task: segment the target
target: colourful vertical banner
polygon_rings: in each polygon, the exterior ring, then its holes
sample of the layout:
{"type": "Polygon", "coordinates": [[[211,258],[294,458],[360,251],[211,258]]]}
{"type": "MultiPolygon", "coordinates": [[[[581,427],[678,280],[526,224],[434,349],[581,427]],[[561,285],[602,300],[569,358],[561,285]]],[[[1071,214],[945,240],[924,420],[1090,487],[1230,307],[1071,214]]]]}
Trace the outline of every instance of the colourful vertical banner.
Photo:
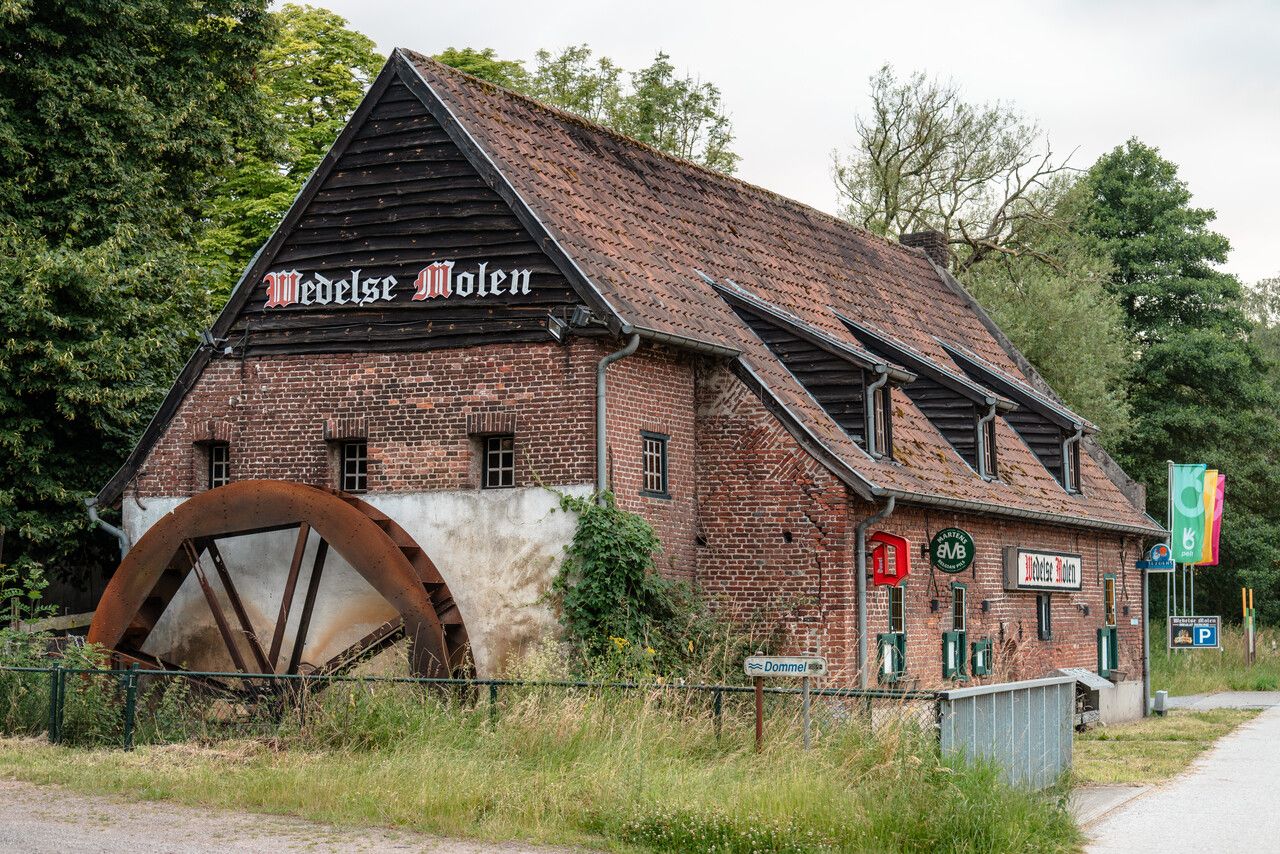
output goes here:
{"type": "Polygon", "coordinates": [[[1196,565],[1207,565],[1212,558],[1212,531],[1217,491],[1218,471],[1213,469],[1207,469],[1205,473],[1202,500],[1204,507],[1204,516],[1203,525],[1204,531],[1199,559],[1195,561],[1196,565]]]}
{"type": "Polygon", "coordinates": [[[1215,566],[1219,564],[1219,546],[1221,527],[1225,496],[1225,474],[1219,473],[1216,482],[1214,506],[1212,513],[1212,518],[1209,528],[1208,558],[1200,565],[1215,566]]]}
{"type": "Polygon", "coordinates": [[[1205,534],[1204,480],[1207,466],[1203,464],[1176,464],[1170,468],[1171,552],[1176,563],[1196,563],[1201,559],[1205,534]]]}

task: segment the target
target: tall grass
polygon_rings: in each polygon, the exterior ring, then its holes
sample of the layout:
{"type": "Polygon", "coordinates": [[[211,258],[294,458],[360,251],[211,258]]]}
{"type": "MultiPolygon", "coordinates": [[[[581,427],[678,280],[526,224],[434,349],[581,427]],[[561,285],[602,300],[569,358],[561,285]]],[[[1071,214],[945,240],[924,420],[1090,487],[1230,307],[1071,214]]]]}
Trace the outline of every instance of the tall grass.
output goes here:
{"type": "Polygon", "coordinates": [[[1223,625],[1221,633],[1221,650],[1193,650],[1172,652],[1167,649],[1167,633],[1164,620],[1151,622],[1151,690],[1166,690],[1173,696],[1224,691],[1280,691],[1280,636],[1274,628],[1259,628],[1256,645],[1256,662],[1251,666],[1244,663],[1245,640],[1243,627],[1236,625],[1223,625]]]}
{"type": "Polygon", "coordinates": [[[170,727],[200,710],[201,744],[143,746],[134,754],[47,748],[28,743],[0,745],[0,771],[32,779],[238,808],[296,814],[344,824],[385,824],[442,834],[670,851],[950,851],[961,852],[1074,850],[1080,838],[1058,797],[1012,790],[989,768],[965,766],[940,758],[928,715],[908,704],[878,707],[874,731],[860,705],[822,702],[816,705],[814,749],[802,752],[795,698],[770,698],[764,751],[755,753],[749,697],[726,699],[723,735],[717,740],[708,698],[664,691],[632,692],[506,689],[492,711],[485,700],[412,686],[369,682],[333,686],[306,699],[301,712],[281,712],[270,738],[209,737],[209,716],[231,718],[240,710],[172,687],[158,695],[170,727]]]}

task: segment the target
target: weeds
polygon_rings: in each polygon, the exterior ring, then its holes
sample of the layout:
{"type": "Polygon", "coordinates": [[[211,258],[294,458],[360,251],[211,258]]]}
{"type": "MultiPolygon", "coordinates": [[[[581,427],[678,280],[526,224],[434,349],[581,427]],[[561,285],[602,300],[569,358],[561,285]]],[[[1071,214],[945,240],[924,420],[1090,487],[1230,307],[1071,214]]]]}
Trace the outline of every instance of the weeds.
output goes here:
{"type": "Polygon", "coordinates": [[[1275,629],[1263,628],[1259,630],[1256,642],[1257,657],[1254,666],[1244,664],[1245,641],[1243,627],[1223,625],[1220,635],[1221,650],[1193,650],[1172,652],[1162,648],[1166,636],[1164,622],[1152,622],[1151,629],[1151,690],[1165,690],[1174,696],[1225,691],[1267,691],[1280,690],[1280,652],[1277,648],[1278,635],[1275,629]]]}

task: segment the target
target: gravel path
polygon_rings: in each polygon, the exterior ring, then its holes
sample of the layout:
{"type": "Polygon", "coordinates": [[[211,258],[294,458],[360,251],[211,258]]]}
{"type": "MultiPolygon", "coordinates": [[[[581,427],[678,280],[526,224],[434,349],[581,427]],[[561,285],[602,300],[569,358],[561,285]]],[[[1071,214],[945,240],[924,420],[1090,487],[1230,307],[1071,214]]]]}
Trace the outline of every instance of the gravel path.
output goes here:
{"type": "Polygon", "coordinates": [[[507,854],[569,854],[568,850],[509,843],[499,844],[454,840],[380,828],[356,830],[339,828],[292,818],[221,811],[154,801],[128,802],[107,797],[83,795],[56,787],[0,780],[0,851],[27,854],[84,854],[106,852],[158,854],[191,854],[209,852],[220,854],[275,854],[279,852],[437,852],[441,854],[479,854],[486,851],[507,854]]]}

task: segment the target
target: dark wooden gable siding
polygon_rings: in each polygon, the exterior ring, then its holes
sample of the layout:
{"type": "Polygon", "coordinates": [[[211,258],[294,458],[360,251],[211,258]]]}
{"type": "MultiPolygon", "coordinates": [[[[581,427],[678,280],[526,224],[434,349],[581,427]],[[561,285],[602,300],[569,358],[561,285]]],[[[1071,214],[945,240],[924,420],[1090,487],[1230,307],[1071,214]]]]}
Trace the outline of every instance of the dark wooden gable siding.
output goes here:
{"type": "Polygon", "coordinates": [[[742,306],[731,305],[736,314],[752,329],[823,408],[856,443],[865,448],[866,417],[864,404],[866,377],[863,369],[801,338],[793,332],[742,306]]]}
{"type": "Polygon", "coordinates": [[[1041,415],[1024,407],[1007,414],[1005,418],[1049,472],[1061,483],[1063,479],[1062,458],[1062,444],[1069,436],[1060,427],[1041,415]]]}
{"type": "Polygon", "coordinates": [[[334,282],[375,282],[373,290],[383,293],[377,283],[394,276],[391,298],[344,305],[292,304],[267,308],[267,280],[246,284],[254,289],[228,332],[229,343],[248,353],[420,349],[505,341],[548,340],[544,325],[547,314],[581,302],[569,284],[499,196],[464,157],[416,95],[396,79],[384,91],[267,266],[267,275],[297,271],[301,281],[317,281],[317,274],[334,282]],[[477,278],[483,262],[486,281],[497,270],[510,282],[513,271],[529,271],[529,292],[493,294],[457,294],[414,300],[416,278],[425,266],[452,260],[454,283],[462,273],[477,278]]]}

